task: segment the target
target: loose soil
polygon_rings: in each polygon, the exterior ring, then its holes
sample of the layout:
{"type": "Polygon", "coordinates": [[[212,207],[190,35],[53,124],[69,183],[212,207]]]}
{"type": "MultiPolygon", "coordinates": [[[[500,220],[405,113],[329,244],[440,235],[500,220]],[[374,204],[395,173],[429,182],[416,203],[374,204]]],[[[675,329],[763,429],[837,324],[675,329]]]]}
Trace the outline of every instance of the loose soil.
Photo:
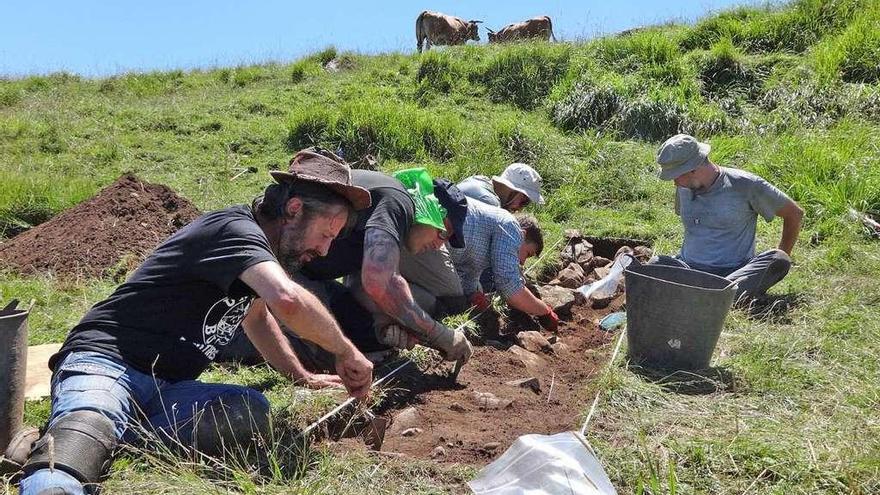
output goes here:
{"type": "MultiPolygon", "coordinates": [[[[569,321],[561,323],[556,340],[567,345],[567,352],[535,352],[544,361],[542,365],[528,369],[508,348],[515,343],[516,319],[501,325],[503,334],[487,341],[490,345],[476,346],[473,358],[462,368],[456,384],[450,376],[451,363],[440,364],[424,372],[410,365],[390,386],[386,397],[376,413],[392,420],[380,450],[386,454],[431,459],[437,462],[485,465],[505,451],[519,436],[532,433],[551,434],[578,428],[584,411],[592,397],[588,384],[596,378],[607,360],[607,345],[617,336],[598,330],[597,322],[605,315],[621,309],[625,298],[619,294],[606,308],[594,309],[584,304],[573,306],[569,321]],[[411,430],[404,436],[392,421],[398,413],[412,405],[418,412],[417,433],[411,430]],[[513,400],[508,408],[494,409],[474,397],[477,392],[487,392],[504,401],[513,400]],[[540,383],[540,392],[506,383],[510,381],[536,376],[540,383]]],[[[353,439],[345,439],[334,447],[348,449],[361,444],[353,439]]],[[[550,337],[552,333],[541,331],[544,336],[550,337]]]]}
{"type": "Polygon", "coordinates": [[[21,234],[0,245],[0,267],[25,274],[48,272],[63,278],[108,276],[121,277],[141,262],[160,242],[201,214],[195,206],[166,186],[142,181],[132,174],[126,174],[92,198],[21,234]]]}

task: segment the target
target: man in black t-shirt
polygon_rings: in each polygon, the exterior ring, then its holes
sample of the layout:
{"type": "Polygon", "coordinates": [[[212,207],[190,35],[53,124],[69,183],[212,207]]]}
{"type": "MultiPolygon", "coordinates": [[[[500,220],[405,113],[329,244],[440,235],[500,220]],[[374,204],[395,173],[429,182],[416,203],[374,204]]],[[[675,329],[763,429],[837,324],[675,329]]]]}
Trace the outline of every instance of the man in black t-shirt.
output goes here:
{"type": "Polygon", "coordinates": [[[369,190],[373,206],[359,212],[354,228],[348,236],[334,240],[327,255],[306,264],[301,272],[310,279],[332,281],[343,276],[353,296],[375,316],[375,330],[380,343],[400,348],[419,343],[439,350],[447,360],[467,362],[473,351],[463,332],[449,328],[433,318],[413,297],[419,288],[409,284],[400,274],[399,263],[402,249],[414,254],[440,248],[448,239],[452,245],[463,248],[462,228],[466,207],[449,201],[444,203],[434,195],[432,180],[425,169],[412,169],[399,172],[392,177],[376,171],[356,170],[352,171],[352,183],[369,190]]]}
{"type": "Polygon", "coordinates": [[[276,181],[255,207],[237,206],[203,215],[161,244],[121,286],[91,309],[69,335],[60,351],[52,357],[52,409],[46,433],[34,446],[24,467],[21,494],[91,492],[100,480],[119,441],[133,440],[136,424],[171,444],[188,446],[206,455],[220,455],[227,449],[247,445],[268,432],[268,401],[258,391],[241,386],[202,383],[195,380],[241,327],[267,361],[279,371],[310,386],[344,385],[353,397],[367,396],[372,378],[372,365],[341,331],[337,323],[318,299],[287,277],[303,264],[326,254],[334,238],[352,225],[356,211],[370,206],[370,192],[352,184],[349,167],[317,152],[306,149],[292,158],[289,172],[271,172],[276,181]],[[335,356],[336,375],[315,375],[302,368],[276,320],[335,356]]]}

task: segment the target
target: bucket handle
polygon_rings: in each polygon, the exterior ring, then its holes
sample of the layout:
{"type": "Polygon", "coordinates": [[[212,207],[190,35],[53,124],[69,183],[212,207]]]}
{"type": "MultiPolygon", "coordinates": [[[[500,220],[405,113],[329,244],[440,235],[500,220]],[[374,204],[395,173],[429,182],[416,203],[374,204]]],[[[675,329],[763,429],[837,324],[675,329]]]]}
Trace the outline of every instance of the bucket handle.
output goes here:
{"type": "MultiPolygon", "coordinates": [[[[729,282],[725,287],[717,289],[712,289],[704,288],[704,290],[710,290],[714,291],[723,292],[729,290],[733,287],[737,285],[738,281],[744,277],[741,277],[737,279],[729,282]]],[[[648,275],[637,273],[638,276],[644,277],[649,279],[663,282],[685,287],[687,287],[687,285],[660,279],[648,275]]],[[[628,253],[623,256],[628,256],[632,258],[631,264],[633,261],[639,266],[647,265],[642,263],[631,254],[628,253]]],[[[628,265],[624,271],[628,271],[628,265]]],[[[718,278],[724,278],[723,276],[718,278]]]]}

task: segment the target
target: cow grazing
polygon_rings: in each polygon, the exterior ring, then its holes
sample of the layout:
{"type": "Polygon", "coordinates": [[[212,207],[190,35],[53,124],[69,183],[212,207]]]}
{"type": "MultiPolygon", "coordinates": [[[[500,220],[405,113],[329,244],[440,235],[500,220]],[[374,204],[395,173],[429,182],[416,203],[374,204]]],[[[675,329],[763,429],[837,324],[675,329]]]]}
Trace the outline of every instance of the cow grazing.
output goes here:
{"type": "Polygon", "coordinates": [[[430,49],[431,45],[461,45],[470,40],[479,41],[478,26],[482,21],[476,20],[466,21],[460,18],[435,12],[423,11],[416,20],[417,51],[422,52],[423,42],[425,43],[425,50],[430,49]]]}
{"type": "Polygon", "coordinates": [[[490,43],[500,43],[528,39],[556,40],[552,30],[552,23],[549,16],[540,16],[522,22],[510,24],[496,32],[489,29],[488,37],[490,43]]]}

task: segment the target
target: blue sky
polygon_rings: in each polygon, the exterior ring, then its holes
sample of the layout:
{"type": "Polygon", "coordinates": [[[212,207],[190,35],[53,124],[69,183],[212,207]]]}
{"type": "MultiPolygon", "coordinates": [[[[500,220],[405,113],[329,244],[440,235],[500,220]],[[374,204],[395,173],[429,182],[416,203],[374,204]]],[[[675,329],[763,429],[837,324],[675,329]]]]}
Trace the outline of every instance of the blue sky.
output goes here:
{"type": "MultiPolygon", "coordinates": [[[[385,2],[343,1],[303,2],[275,0],[259,1],[191,1],[5,0],[0,26],[0,75],[8,77],[66,71],[92,77],[124,72],[238,65],[270,61],[288,61],[333,44],[340,50],[353,50],[363,53],[415,50],[414,21],[421,10],[435,10],[469,19],[481,19],[493,29],[537,15],[551,15],[557,39],[587,38],[636,26],[675,20],[691,21],[718,10],[756,1],[746,0],[635,0],[631,1],[559,0],[528,2],[519,0],[493,1],[466,1],[434,0],[428,3],[398,0],[385,2]]],[[[481,39],[486,42],[485,30],[481,28],[481,39]]]]}

